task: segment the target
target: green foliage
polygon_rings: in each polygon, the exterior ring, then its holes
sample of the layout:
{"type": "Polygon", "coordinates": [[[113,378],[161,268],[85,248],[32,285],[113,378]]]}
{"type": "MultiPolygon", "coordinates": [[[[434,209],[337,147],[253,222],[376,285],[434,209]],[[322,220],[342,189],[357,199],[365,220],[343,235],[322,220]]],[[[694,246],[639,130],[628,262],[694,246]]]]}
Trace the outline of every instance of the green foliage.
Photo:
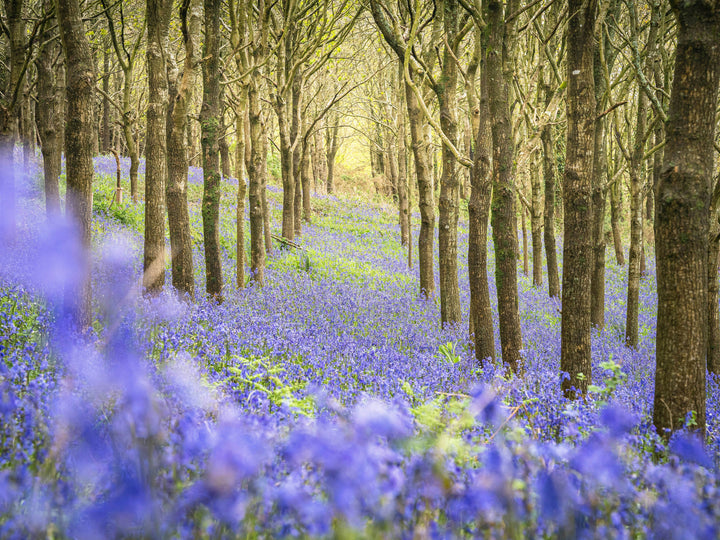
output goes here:
{"type": "Polygon", "coordinates": [[[114,179],[108,176],[101,177],[95,184],[95,189],[93,195],[93,213],[102,214],[112,218],[118,221],[128,228],[137,232],[142,232],[144,225],[144,205],[140,204],[136,204],[126,201],[119,204],[114,201],[115,192],[114,179]]]}
{"type": "MultiPolygon", "coordinates": [[[[315,416],[315,404],[312,396],[297,397],[306,387],[306,381],[288,381],[281,379],[286,369],[279,365],[273,365],[268,357],[254,357],[244,358],[232,356],[235,365],[224,366],[231,375],[224,380],[232,387],[236,388],[242,392],[257,392],[263,395],[275,406],[286,406],[293,410],[296,414],[311,417],[315,416]]],[[[219,364],[216,369],[220,368],[219,364]]]]}
{"type": "Polygon", "coordinates": [[[618,388],[625,384],[628,375],[623,371],[621,366],[612,360],[612,356],[606,361],[599,364],[602,369],[611,373],[603,386],[593,384],[589,385],[588,390],[591,394],[596,394],[597,398],[597,402],[600,407],[605,406],[612,398],[618,388]]]}
{"type": "Polygon", "coordinates": [[[447,362],[451,364],[458,364],[461,360],[460,356],[456,354],[456,343],[452,342],[447,343],[439,347],[439,353],[441,357],[447,362]]]}
{"type": "Polygon", "coordinates": [[[281,179],[282,176],[280,159],[279,155],[271,152],[267,156],[267,169],[270,175],[277,180],[281,179]]]}

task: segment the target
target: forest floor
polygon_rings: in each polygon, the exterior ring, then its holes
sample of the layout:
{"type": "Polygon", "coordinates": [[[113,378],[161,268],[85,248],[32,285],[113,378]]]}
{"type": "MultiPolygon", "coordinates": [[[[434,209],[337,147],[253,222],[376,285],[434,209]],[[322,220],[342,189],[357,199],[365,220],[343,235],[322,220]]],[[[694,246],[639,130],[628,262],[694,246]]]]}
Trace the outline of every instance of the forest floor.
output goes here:
{"type": "MultiPolygon", "coordinates": [[[[641,284],[640,343],[636,350],[623,346],[627,271],[608,260],[605,327],[592,333],[592,395],[582,403],[567,402],[559,392],[560,304],[519,272],[524,374],[516,378],[499,362],[477,363],[468,340],[467,211],[462,207],[458,245],[463,324],[441,330],[438,301],[419,300],[417,268],[409,269],[394,208],[390,204],[315,194],[311,224],[304,224],[299,249],[274,248],[268,259],[265,287],[235,288],[235,179],[222,180],[221,237],[225,302],[218,305],[203,299],[205,281],[200,206],[203,173],[191,168],[189,194],[198,302],[189,304],[168,291],[149,300],[137,295],[142,262],[143,203],[111,204],[114,181],[113,158],[96,159],[93,236],[93,290],[96,319],[93,335],[71,339],[61,331],[61,310],[53,308],[61,288],[78,268],[66,241],[67,230],[46,232],[39,175],[22,190],[19,240],[0,260],[0,414],[4,415],[0,440],[0,535],[53,530],[68,535],[179,537],[271,536],[400,537],[637,536],[688,533],[675,525],[671,514],[683,511],[696,525],[689,537],[718,537],[720,510],[712,500],[720,494],[720,390],[717,380],[709,380],[706,448],[682,434],[666,449],[652,428],[656,299],[653,254],[641,284]]],[[[274,232],[280,223],[282,191],[268,185],[268,203],[274,232]]],[[[496,350],[500,351],[494,281],[490,279],[496,350]]],[[[419,218],[414,215],[413,246],[417,245],[419,218]]],[[[494,258],[490,242],[488,270],[493,276],[494,258]]]]}

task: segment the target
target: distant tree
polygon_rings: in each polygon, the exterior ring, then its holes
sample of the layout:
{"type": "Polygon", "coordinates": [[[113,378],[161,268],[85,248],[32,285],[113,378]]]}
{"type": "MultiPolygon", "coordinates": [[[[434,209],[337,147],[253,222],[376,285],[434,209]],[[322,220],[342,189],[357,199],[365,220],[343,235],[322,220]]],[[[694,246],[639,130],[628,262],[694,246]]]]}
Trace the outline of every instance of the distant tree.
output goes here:
{"type": "Polygon", "coordinates": [[[101,0],[103,11],[108,23],[108,29],[113,47],[123,75],[122,101],[113,105],[121,112],[121,123],[127,151],[130,158],[130,178],[131,198],[136,203],[138,199],[137,185],[139,165],[139,151],[135,133],[137,127],[138,115],[133,108],[133,77],[136,72],[137,62],[144,34],[146,19],[142,18],[141,28],[137,29],[133,41],[129,46],[126,37],[130,26],[125,13],[125,2],[112,3],[107,0],[101,0]],[[120,25],[119,31],[116,26],[115,9],[117,9],[120,25]]]}
{"type": "MultiPolygon", "coordinates": [[[[91,51],[85,32],[81,11],[78,0],[56,0],[56,11],[67,67],[67,103],[68,111],[65,132],[66,164],[67,181],[66,208],[67,214],[78,224],[84,246],[89,251],[91,243],[93,161],[92,157],[93,117],[95,78],[91,51]]],[[[65,293],[69,296],[67,303],[74,306],[74,317],[79,328],[86,329],[90,327],[92,321],[91,300],[91,289],[89,268],[85,268],[80,282],[79,290],[70,290],[65,293]]]]}
{"type": "MultiPolygon", "coordinates": [[[[370,5],[374,20],[384,39],[396,54],[403,69],[405,81],[405,92],[409,131],[414,160],[418,191],[418,204],[421,216],[420,232],[418,242],[418,263],[420,279],[420,295],[426,298],[434,297],[435,291],[433,243],[435,222],[432,167],[427,139],[425,137],[427,122],[418,94],[411,87],[414,81],[422,81],[422,69],[416,63],[411,61],[413,57],[407,43],[408,36],[401,32],[400,20],[404,28],[412,27],[413,17],[421,16],[405,9],[401,3],[396,10],[390,11],[390,2],[371,0],[370,5]],[[385,13],[393,13],[392,25],[385,13]]],[[[418,55],[426,59],[425,67],[429,69],[431,61],[434,61],[434,51],[427,46],[422,48],[418,55]]],[[[439,28],[443,20],[438,16],[432,23],[439,28]]],[[[415,19],[415,24],[419,24],[419,20],[415,19]]]]}
{"type": "Polygon", "coordinates": [[[713,146],[720,75],[720,3],[716,0],[672,0],[671,5],[678,24],[678,37],[666,132],[666,143],[662,170],[657,191],[656,256],[658,301],[655,390],[653,414],[654,424],[659,434],[665,437],[680,428],[691,413],[694,418],[693,428],[704,436],[706,425],[707,280],[710,193],[714,159],[713,146]]]}
{"type": "Polygon", "coordinates": [[[576,398],[585,394],[591,379],[591,346],[590,337],[591,327],[590,310],[591,306],[592,242],[591,226],[592,220],[592,182],[594,143],[595,103],[593,65],[595,24],[597,4],[596,0],[569,0],[569,16],[567,36],[567,124],[566,155],[563,188],[565,214],[564,219],[564,234],[561,339],[561,371],[569,374],[569,378],[563,378],[562,389],[567,397],[576,398]]]}
{"type": "Polygon", "coordinates": [[[149,104],[147,114],[146,151],[144,245],[143,270],[143,287],[147,292],[156,293],[161,290],[165,282],[165,189],[167,178],[167,132],[168,86],[166,61],[169,45],[169,31],[171,0],[147,0],[146,10],[147,44],[146,52],[147,62],[149,104]]]}

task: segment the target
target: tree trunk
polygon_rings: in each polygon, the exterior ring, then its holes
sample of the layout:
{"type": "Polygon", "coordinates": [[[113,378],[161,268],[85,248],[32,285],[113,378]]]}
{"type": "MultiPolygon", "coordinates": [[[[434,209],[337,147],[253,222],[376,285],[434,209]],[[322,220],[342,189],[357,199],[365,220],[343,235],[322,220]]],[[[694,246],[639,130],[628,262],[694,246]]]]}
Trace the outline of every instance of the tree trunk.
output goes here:
{"type": "MultiPolygon", "coordinates": [[[[442,173],[440,183],[438,234],[441,319],[441,325],[459,323],[462,318],[460,299],[457,260],[457,228],[459,216],[459,175],[455,156],[444,143],[442,149],[442,173]]],[[[444,19],[445,41],[443,57],[441,82],[437,82],[435,90],[439,103],[441,128],[448,141],[457,147],[458,136],[456,103],[457,73],[457,65],[455,60],[458,56],[457,47],[454,51],[448,43],[456,41],[456,35],[458,31],[458,5],[456,0],[447,0],[444,4],[444,19]]]]}
{"type": "MultiPolygon", "coordinates": [[[[551,122],[546,122],[541,129],[541,139],[543,150],[544,206],[544,226],[543,230],[548,278],[548,288],[549,296],[556,298],[560,296],[559,274],[557,261],[555,237],[555,157],[552,136],[552,129],[551,122]]],[[[552,95],[549,86],[545,84],[541,76],[541,80],[546,108],[550,105],[552,95]]]]}
{"type": "MultiPolygon", "coordinates": [[[[626,322],[626,344],[631,347],[637,348],[639,337],[639,292],[640,282],[644,269],[644,250],[643,193],[644,181],[643,176],[645,143],[647,139],[646,129],[648,100],[645,92],[641,90],[642,81],[639,73],[637,74],[638,92],[636,125],[632,151],[629,162],[631,230],[628,269],[627,313],[626,322]]],[[[631,28],[637,28],[639,18],[634,2],[630,2],[631,28]]],[[[651,26],[648,38],[650,48],[656,40],[657,26],[651,26]]],[[[650,63],[650,58],[646,58],[646,69],[650,63]]]]}
{"type": "MultiPolygon", "coordinates": [[[[58,155],[61,151],[59,141],[61,135],[55,122],[55,118],[61,105],[56,96],[56,71],[52,65],[58,54],[59,44],[53,39],[55,34],[50,28],[50,21],[41,37],[43,43],[40,49],[36,63],[38,76],[37,87],[36,121],[41,144],[41,151],[43,156],[46,209],[48,216],[60,214],[59,180],[60,170],[59,166],[61,162],[58,155]]],[[[54,9],[52,0],[44,0],[44,12],[49,13],[54,9]]]]}
{"type": "Polygon", "coordinates": [[[335,157],[339,148],[338,145],[339,121],[336,119],[332,128],[328,127],[326,131],[327,135],[326,142],[326,155],[327,171],[326,188],[328,194],[332,194],[334,185],[334,167],[335,157]]]}
{"type": "Polygon", "coordinates": [[[249,199],[251,250],[251,279],[262,286],[264,280],[265,258],[264,223],[262,193],[264,188],[267,164],[264,145],[265,129],[259,97],[258,83],[254,77],[250,77],[248,87],[248,105],[250,129],[250,159],[247,165],[249,181],[249,199]]]}
{"type": "Polygon", "coordinates": [[[147,32],[147,63],[149,99],[147,114],[145,194],[145,217],[143,271],[143,287],[147,293],[155,294],[161,291],[165,282],[165,193],[167,170],[167,118],[168,96],[167,69],[165,58],[167,53],[171,1],[167,0],[147,0],[146,20],[147,32]]]}
{"type": "Polygon", "coordinates": [[[110,57],[109,44],[107,38],[103,42],[103,91],[102,114],[102,144],[101,152],[104,154],[110,154],[111,150],[111,127],[110,118],[111,114],[110,109],[111,105],[108,97],[110,93],[110,57]]]}
{"type": "Polygon", "coordinates": [[[240,98],[236,113],[236,176],[238,180],[238,187],[236,205],[236,257],[237,261],[236,278],[236,284],[238,289],[244,288],[245,284],[245,236],[244,232],[245,218],[245,199],[247,192],[247,185],[245,179],[246,137],[247,111],[247,90],[244,86],[240,91],[240,98]]]}
{"type": "Polygon", "coordinates": [[[219,162],[219,144],[220,116],[222,108],[220,101],[219,72],[220,66],[219,49],[221,0],[204,0],[205,28],[202,69],[203,79],[203,101],[201,111],[201,137],[203,160],[204,185],[202,205],[203,233],[206,269],[206,292],[215,301],[222,302],[222,273],[219,240],[219,216],[221,192],[219,162]]]}
{"type": "Polygon", "coordinates": [[[487,7],[489,40],[487,58],[489,107],[492,120],[493,164],[492,178],[493,182],[492,217],[493,240],[495,249],[496,270],[495,274],[498,302],[501,344],[503,361],[516,373],[521,369],[521,358],[522,340],[520,324],[517,282],[517,264],[516,259],[518,240],[515,230],[516,214],[515,206],[514,149],[510,116],[508,80],[511,76],[509,59],[512,24],[504,22],[505,12],[513,13],[515,4],[511,1],[504,10],[501,3],[496,0],[490,0],[487,7]]]}
{"type": "Polygon", "coordinates": [[[569,18],[567,40],[567,116],[566,163],[563,185],[565,219],[564,230],[561,348],[561,371],[569,374],[568,378],[563,377],[561,386],[566,397],[573,399],[586,394],[591,380],[591,320],[590,316],[591,302],[590,294],[593,256],[592,234],[588,234],[592,221],[592,182],[594,143],[595,103],[593,69],[594,35],[596,0],[569,0],[569,12],[574,15],[569,18]]]}
{"type": "Polygon", "coordinates": [[[411,87],[405,84],[405,92],[412,146],[418,189],[418,201],[421,218],[418,246],[418,261],[421,297],[430,298],[435,295],[435,291],[433,242],[435,218],[431,167],[428,158],[428,152],[423,133],[423,114],[418,101],[411,87]]]}
{"type": "Polygon", "coordinates": [[[528,246],[529,242],[528,242],[527,219],[526,221],[527,210],[522,204],[520,208],[521,212],[521,224],[522,230],[523,252],[523,274],[528,277],[529,273],[529,258],[528,253],[529,249],[528,246]]]}
{"type": "Polygon", "coordinates": [[[398,83],[395,93],[397,97],[398,105],[396,110],[397,118],[397,137],[398,189],[398,203],[401,246],[407,246],[409,242],[409,214],[408,191],[407,157],[406,138],[406,110],[404,107],[404,91],[402,65],[400,68],[398,83]]]}
{"type": "Polygon", "coordinates": [[[320,127],[318,127],[312,136],[314,140],[312,161],[313,163],[313,172],[316,191],[317,191],[320,185],[325,188],[327,181],[327,169],[326,154],[324,144],[325,139],[322,135],[320,127]]]}
{"type": "Polygon", "coordinates": [[[720,295],[718,277],[718,269],[720,261],[720,224],[718,220],[718,203],[720,203],[720,182],[716,182],[710,214],[711,219],[708,252],[708,333],[707,368],[709,372],[720,375],[720,295]]]}
{"type": "Polygon", "coordinates": [[[699,1],[681,2],[672,0],[671,4],[678,21],[678,39],[673,80],[666,131],[666,142],[663,168],[658,188],[656,250],[658,305],[655,391],[653,419],[658,433],[664,437],[681,428],[690,411],[694,413],[695,426],[690,427],[704,436],[706,425],[707,281],[710,190],[713,166],[713,146],[720,68],[720,3],[699,1]]]}
{"type": "MultiPolygon", "coordinates": [[[[595,89],[596,115],[594,139],[592,192],[593,218],[592,224],[593,264],[591,280],[591,324],[601,330],[605,324],[605,239],[604,228],[606,205],[607,160],[606,149],[606,130],[607,116],[601,116],[609,102],[607,88],[604,73],[605,69],[612,70],[614,56],[606,50],[611,47],[610,39],[603,35],[602,51],[599,45],[594,52],[593,63],[595,89]]],[[[613,5],[620,5],[613,1],[613,5]]]]}
{"type": "Polygon", "coordinates": [[[543,235],[542,237],[543,217],[542,194],[542,185],[539,171],[537,163],[534,160],[531,172],[532,206],[531,213],[531,227],[533,259],[533,286],[541,289],[543,280],[542,261],[543,260],[542,253],[543,235]]]}
{"type": "Polygon", "coordinates": [[[167,153],[168,178],[166,192],[171,251],[172,283],[176,289],[194,299],[195,290],[192,240],[187,199],[188,163],[186,143],[187,115],[197,77],[198,53],[197,47],[201,23],[200,5],[197,1],[185,0],[180,7],[180,19],[185,51],[185,58],[181,79],[177,88],[177,69],[171,56],[168,65],[168,78],[170,89],[170,104],[168,112],[167,153]]]}
{"type": "Polygon", "coordinates": [[[5,0],[5,12],[7,19],[7,28],[10,45],[10,83],[5,90],[0,109],[0,164],[0,173],[2,177],[0,184],[0,231],[9,239],[14,240],[16,232],[16,198],[14,154],[15,143],[17,139],[19,126],[18,121],[20,102],[18,96],[22,95],[24,84],[23,67],[25,60],[25,44],[26,24],[22,14],[23,0],[5,0]]]}
{"type": "Polygon", "coordinates": [[[618,179],[610,188],[611,204],[611,224],[614,248],[616,261],[618,265],[623,266],[625,265],[625,259],[619,222],[622,214],[622,193],[620,183],[618,179]]]}
{"type": "Polygon", "coordinates": [[[306,223],[310,224],[312,219],[311,198],[311,181],[310,177],[311,173],[310,162],[310,148],[309,139],[306,139],[303,145],[300,164],[300,172],[302,192],[302,205],[303,219],[306,223]]]}
{"type": "MultiPolygon", "coordinates": [[[[225,113],[224,106],[221,106],[220,119],[220,127],[218,143],[221,167],[222,178],[228,179],[232,176],[231,169],[232,169],[231,164],[227,132],[227,127],[225,121],[225,113]]],[[[221,87],[220,98],[222,103],[224,103],[224,93],[222,85],[221,87]]]]}
{"type": "Polygon", "coordinates": [[[78,223],[83,245],[86,249],[85,264],[81,271],[82,277],[76,281],[77,285],[66,290],[66,305],[70,306],[76,325],[83,330],[90,328],[92,321],[90,269],[89,251],[91,242],[92,198],[93,164],[92,155],[93,117],[95,78],[91,50],[85,32],[78,0],[56,0],[56,13],[67,66],[67,99],[68,110],[65,134],[67,183],[66,204],[66,213],[78,223]]]}
{"type": "Polygon", "coordinates": [[[295,234],[299,236],[302,234],[302,206],[303,196],[301,164],[302,158],[302,154],[304,151],[301,136],[302,121],[301,114],[301,107],[303,83],[302,74],[300,70],[298,70],[293,80],[292,89],[292,106],[291,110],[292,118],[290,132],[292,147],[292,163],[294,186],[293,213],[294,222],[293,223],[295,234]]]}
{"type": "Polygon", "coordinates": [[[491,302],[487,271],[487,251],[488,225],[492,192],[492,136],[487,91],[488,91],[487,70],[483,67],[481,71],[481,92],[479,105],[477,109],[477,130],[474,161],[471,171],[471,193],[468,205],[469,221],[468,256],[468,268],[471,302],[470,309],[473,326],[475,356],[477,360],[495,359],[495,346],[491,302]]]}

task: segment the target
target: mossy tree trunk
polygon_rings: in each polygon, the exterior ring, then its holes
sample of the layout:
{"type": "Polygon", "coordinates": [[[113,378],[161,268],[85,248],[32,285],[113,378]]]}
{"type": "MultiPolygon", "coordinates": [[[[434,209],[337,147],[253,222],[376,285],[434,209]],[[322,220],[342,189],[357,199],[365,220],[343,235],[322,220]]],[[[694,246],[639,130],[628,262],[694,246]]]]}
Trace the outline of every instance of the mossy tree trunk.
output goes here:
{"type": "Polygon", "coordinates": [[[219,240],[219,219],[221,188],[220,183],[219,141],[221,121],[220,116],[222,108],[220,101],[220,17],[222,6],[221,0],[204,0],[204,26],[205,30],[202,67],[203,81],[203,101],[201,109],[201,136],[204,183],[202,206],[203,234],[206,271],[206,292],[214,301],[222,302],[222,273],[219,240]]]}

